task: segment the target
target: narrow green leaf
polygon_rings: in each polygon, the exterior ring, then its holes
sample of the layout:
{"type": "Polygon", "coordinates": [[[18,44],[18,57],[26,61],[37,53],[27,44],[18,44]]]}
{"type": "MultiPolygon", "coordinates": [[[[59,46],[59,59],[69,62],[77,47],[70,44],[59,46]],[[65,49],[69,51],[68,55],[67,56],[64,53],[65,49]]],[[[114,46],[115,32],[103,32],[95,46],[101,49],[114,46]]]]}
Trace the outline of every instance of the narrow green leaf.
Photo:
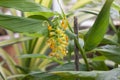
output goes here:
{"type": "Polygon", "coordinates": [[[42,0],[40,4],[46,7],[51,8],[52,4],[52,0],[42,0]]]}
{"type": "Polygon", "coordinates": [[[40,54],[24,54],[26,55],[21,55],[20,58],[40,58],[47,59],[48,57],[44,55],[40,54]]]}
{"type": "Polygon", "coordinates": [[[92,61],[105,61],[107,58],[104,56],[99,56],[92,58],[92,61]]]}
{"type": "Polygon", "coordinates": [[[114,7],[112,8],[116,8],[115,9],[120,11],[120,5],[114,2],[112,6],[114,7]]]}
{"type": "Polygon", "coordinates": [[[77,9],[93,1],[91,0],[78,0],[80,1],[76,2],[77,3],[73,5],[72,10],[77,9]]]}
{"type": "Polygon", "coordinates": [[[0,80],[2,77],[3,80],[7,80],[6,78],[6,74],[5,76],[3,69],[2,68],[1,62],[0,65],[0,80]]]}
{"type": "Polygon", "coordinates": [[[8,67],[12,74],[15,74],[20,72],[15,68],[16,63],[15,62],[10,56],[9,54],[5,52],[1,47],[0,49],[1,55],[0,53],[1,56],[8,66],[8,67]]]}
{"type": "Polygon", "coordinates": [[[54,57],[49,57],[45,55],[39,54],[24,54],[26,55],[21,55],[20,58],[38,58],[47,59],[57,62],[61,64],[63,64],[63,62],[59,60],[54,57]]]}
{"type": "Polygon", "coordinates": [[[6,46],[20,42],[32,39],[32,37],[24,37],[20,38],[16,38],[3,41],[0,42],[0,47],[2,47],[6,46]]]}
{"type": "Polygon", "coordinates": [[[25,74],[15,74],[17,75],[13,75],[6,78],[9,80],[12,80],[16,78],[22,78],[26,76],[25,74]]]}
{"type": "Polygon", "coordinates": [[[45,34],[43,33],[47,34],[48,30],[47,29],[47,25],[45,24],[45,20],[40,20],[27,18],[12,16],[4,15],[0,14],[0,23],[1,27],[12,31],[15,32],[29,33],[28,32],[30,33],[37,32],[40,34],[45,34]]]}
{"type": "Polygon", "coordinates": [[[97,46],[99,45],[103,38],[105,33],[106,33],[108,26],[109,21],[110,9],[111,5],[114,0],[106,0],[106,1],[102,9],[98,15],[98,16],[95,22],[91,28],[90,29],[85,36],[84,41],[85,39],[85,50],[87,51],[91,50],[97,46]]]}
{"type": "MultiPolygon", "coordinates": [[[[22,79],[27,80],[29,79],[34,80],[67,80],[69,79],[65,79],[59,76],[52,74],[51,74],[47,72],[38,72],[34,73],[31,73],[24,78],[22,79]]],[[[69,80],[71,80],[70,78],[69,80]]]]}

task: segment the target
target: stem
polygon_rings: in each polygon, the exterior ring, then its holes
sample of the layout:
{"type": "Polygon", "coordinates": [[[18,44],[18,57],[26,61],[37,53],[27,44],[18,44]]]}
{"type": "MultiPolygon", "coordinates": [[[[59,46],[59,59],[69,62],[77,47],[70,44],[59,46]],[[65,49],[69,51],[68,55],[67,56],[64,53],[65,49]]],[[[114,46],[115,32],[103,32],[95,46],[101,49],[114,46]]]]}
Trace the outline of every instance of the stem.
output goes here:
{"type": "MultiPolygon", "coordinates": [[[[77,46],[77,47],[79,50],[81,54],[86,65],[88,70],[90,70],[89,63],[88,65],[87,57],[86,57],[84,49],[82,48],[81,47],[78,40],[78,34],[77,37],[74,38],[75,43],[77,46]]],[[[75,22],[74,20],[74,26],[77,26],[78,25],[77,20],[77,19],[78,18],[74,17],[75,22]]],[[[77,28],[77,30],[78,30],[78,29],[77,28]]]]}
{"type": "Polygon", "coordinates": [[[58,3],[62,12],[62,15],[65,19],[66,16],[60,3],[59,0],[57,0],[58,3]]]}
{"type": "MultiPolygon", "coordinates": [[[[75,44],[74,50],[75,54],[75,70],[78,71],[79,71],[79,50],[76,43],[75,44]]],[[[77,41],[78,39],[78,26],[77,19],[78,18],[74,17],[74,32],[77,36],[77,41]]],[[[75,43],[75,40],[74,41],[75,43]]]]}

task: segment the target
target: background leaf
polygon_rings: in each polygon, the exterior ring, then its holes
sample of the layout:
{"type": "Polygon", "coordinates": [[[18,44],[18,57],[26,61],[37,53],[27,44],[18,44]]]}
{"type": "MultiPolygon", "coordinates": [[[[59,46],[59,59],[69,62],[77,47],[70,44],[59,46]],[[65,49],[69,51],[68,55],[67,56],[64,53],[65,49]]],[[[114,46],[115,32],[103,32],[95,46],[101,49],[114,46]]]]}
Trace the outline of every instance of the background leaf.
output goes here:
{"type": "Polygon", "coordinates": [[[20,58],[39,58],[51,60],[59,63],[62,64],[63,62],[59,60],[54,57],[50,57],[42,54],[24,54],[26,55],[21,55],[20,58]]]}
{"type": "Polygon", "coordinates": [[[87,4],[88,3],[92,2],[92,0],[86,0],[82,1],[84,0],[79,0],[78,3],[77,1],[75,5],[74,3],[74,7],[73,5],[72,10],[75,9],[77,9],[87,4]]]}
{"type": "Polygon", "coordinates": [[[120,64],[120,47],[112,45],[106,45],[108,46],[104,46],[100,49],[96,49],[96,51],[98,51],[102,53],[105,57],[119,64],[120,64]]]}
{"type": "Polygon", "coordinates": [[[34,1],[26,0],[0,0],[0,6],[5,7],[12,8],[16,8],[14,9],[20,10],[26,12],[39,12],[37,11],[42,12],[51,12],[52,14],[52,11],[47,8],[44,7],[40,5],[33,2],[34,1]]]}
{"type": "Polygon", "coordinates": [[[15,32],[20,32],[24,33],[22,32],[27,33],[27,32],[31,33],[35,32],[39,32],[39,34],[45,34],[43,33],[47,34],[47,25],[45,25],[44,20],[39,20],[27,18],[19,17],[4,15],[0,14],[0,23],[1,27],[12,31],[15,32]]]}
{"type": "Polygon", "coordinates": [[[19,37],[21,38],[15,38],[3,41],[0,42],[0,47],[2,47],[6,46],[20,42],[30,40],[33,38],[31,37],[21,37],[23,38],[19,37]]]}
{"type": "Polygon", "coordinates": [[[25,12],[35,12],[30,14],[33,14],[38,13],[35,15],[39,14],[38,15],[47,16],[45,17],[50,17],[54,15],[56,13],[50,10],[50,9],[43,6],[34,2],[35,1],[27,0],[0,0],[0,6],[3,7],[9,8],[13,8],[17,10],[19,10],[25,12]],[[45,14],[46,15],[44,15],[44,14],[45,14]]]}

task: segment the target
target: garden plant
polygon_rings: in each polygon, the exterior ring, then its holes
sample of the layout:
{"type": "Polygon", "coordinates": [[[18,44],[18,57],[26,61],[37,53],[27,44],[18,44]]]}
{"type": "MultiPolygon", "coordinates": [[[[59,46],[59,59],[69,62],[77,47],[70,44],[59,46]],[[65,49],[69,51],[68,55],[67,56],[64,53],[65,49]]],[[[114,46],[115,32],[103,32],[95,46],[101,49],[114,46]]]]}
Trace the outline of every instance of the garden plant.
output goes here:
{"type": "MultiPolygon", "coordinates": [[[[9,30],[8,32],[11,38],[9,40],[1,41],[0,44],[0,56],[4,59],[0,64],[0,79],[3,80],[120,80],[120,70],[119,66],[120,62],[120,31],[119,27],[115,27],[115,26],[111,17],[111,10],[113,9],[120,13],[120,5],[116,3],[116,0],[105,0],[102,6],[98,11],[94,10],[86,10],[86,7],[82,8],[87,4],[91,4],[93,0],[78,0],[78,3],[75,4],[71,10],[66,13],[58,0],[57,1],[61,9],[61,13],[56,12],[51,10],[52,0],[0,0],[0,7],[5,8],[9,8],[13,15],[6,15],[3,13],[0,14],[0,27],[4,29],[9,30]],[[96,17],[94,24],[88,29],[79,30],[79,23],[93,16],[97,16],[96,17]],[[12,45],[15,50],[15,56],[18,60],[17,62],[9,56],[10,55],[2,48],[8,45],[12,45]],[[108,28],[112,28],[113,34],[107,34],[108,28]],[[17,16],[16,10],[21,11],[22,16],[17,16]],[[19,38],[14,38],[15,33],[19,33],[19,38]],[[82,19],[81,17],[84,15],[86,18],[82,19]],[[74,13],[83,13],[78,15],[74,13]],[[86,16],[90,14],[92,16],[86,16]]],[[[95,0],[98,1],[100,0],[95,0]]]]}

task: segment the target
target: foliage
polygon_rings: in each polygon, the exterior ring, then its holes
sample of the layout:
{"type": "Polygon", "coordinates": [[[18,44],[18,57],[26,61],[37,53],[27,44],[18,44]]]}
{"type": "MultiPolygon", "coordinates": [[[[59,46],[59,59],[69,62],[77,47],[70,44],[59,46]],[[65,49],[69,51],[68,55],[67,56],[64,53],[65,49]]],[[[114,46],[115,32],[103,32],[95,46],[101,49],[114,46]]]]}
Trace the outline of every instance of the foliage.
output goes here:
{"type": "MultiPolygon", "coordinates": [[[[49,9],[52,2],[52,0],[47,0],[50,3],[45,2],[46,0],[22,0],[18,1],[14,0],[0,0],[0,5],[1,7],[10,8],[11,11],[18,10],[22,12],[23,16],[10,15],[0,14],[0,24],[2,28],[9,30],[13,32],[17,32],[21,35],[20,36],[19,38],[13,38],[9,40],[1,42],[0,41],[0,46],[3,47],[7,45],[13,44],[16,51],[16,53],[19,62],[17,63],[9,56],[7,52],[2,49],[4,48],[0,48],[1,55],[5,62],[1,63],[0,66],[0,75],[3,80],[73,80],[77,79],[84,80],[119,80],[120,70],[119,68],[117,68],[120,63],[119,56],[120,58],[120,44],[119,46],[120,38],[120,31],[114,25],[111,19],[110,14],[111,7],[113,7],[115,10],[120,11],[120,6],[116,4],[114,0],[106,0],[100,11],[88,10],[83,10],[87,8],[83,8],[87,3],[91,4],[93,0],[86,0],[81,3],[81,0],[77,3],[75,5],[67,16],[63,10],[61,5],[59,4],[61,8],[62,12],[62,14],[53,11],[49,9]],[[79,13],[83,12],[84,16],[91,14],[97,17],[93,25],[90,29],[82,31],[80,29],[78,34],[74,34],[77,32],[74,32],[72,28],[73,28],[71,23],[69,22],[69,18],[75,16],[74,12],[78,12],[79,13]],[[82,58],[79,59],[78,69],[79,67],[80,71],[74,71],[76,65],[74,65],[74,60],[71,59],[74,54],[75,56],[75,51],[73,54],[74,48],[74,46],[78,46],[77,47],[79,51],[78,51],[82,57],[82,58]],[[112,35],[106,34],[110,24],[114,32],[114,35],[112,35]],[[112,61],[116,65],[113,65],[109,64],[105,62],[107,60],[112,61]],[[17,43],[20,42],[20,49],[18,48],[19,46],[13,43],[17,43]],[[93,57],[87,58],[88,54],[92,54],[93,57]],[[8,65],[8,67],[7,68],[3,66],[4,63],[8,65]],[[57,63],[59,64],[56,68],[55,64],[57,63]],[[47,71],[47,68],[51,68],[49,69],[47,71]],[[111,67],[112,65],[112,70],[111,71],[111,67]],[[36,1],[37,3],[34,2],[36,1]],[[108,36],[110,37],[105,37],[108,36]],[[50,44],[45,44],[48,43],[50,44]]],[[[77,20],[81,22],[86,19],[85,17],[83,20],[77,20]]],[[[82,17],[79,14],[79,18],[82,17]]],[[[90,15],[87,19],[91,17],[90,15]]]]}

